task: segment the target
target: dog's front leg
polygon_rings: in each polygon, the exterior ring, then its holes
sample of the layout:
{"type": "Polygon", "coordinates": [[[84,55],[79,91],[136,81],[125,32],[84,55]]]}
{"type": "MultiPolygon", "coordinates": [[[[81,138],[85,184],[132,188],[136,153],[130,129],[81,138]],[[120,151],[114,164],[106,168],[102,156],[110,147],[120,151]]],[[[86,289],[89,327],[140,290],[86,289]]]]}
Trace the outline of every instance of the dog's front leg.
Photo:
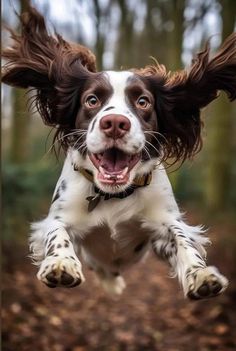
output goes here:
{"type": "Polygon", "coordinates": [[[152,246],[155,253],[163,258],[168,260],[174,272],[178,277],[183,287],[185,296],[187,296],[192,299],[198,299],[212,297],[219,294],[225,290],[228,284],[227,278],[220,274],[216,267],[206,265],[206,253],[204,247],[208,240],[202,235],[202,229],[198,227],[192,227],[179,220],[175,220],[172,222],[161,223],[158,233],[152,240],[152,246]]]}
{"type": "Polygon", "coordinates": [[[66,227],[62,225],[62,223],[55,221],[56,222],[47,220],[35,224],[34,231],[31,237],[31,245],[32,257],[36,263],[40,265],[40,268],[37,275],[37,278],[48,286],[53,288],[58,286],[69,287],[73,287],[80,284],[84,279],[81,267],[81,264],[75,252],[71,238],[66,227]],[[46,227],[48,223],[50,226],[46,227]]]}

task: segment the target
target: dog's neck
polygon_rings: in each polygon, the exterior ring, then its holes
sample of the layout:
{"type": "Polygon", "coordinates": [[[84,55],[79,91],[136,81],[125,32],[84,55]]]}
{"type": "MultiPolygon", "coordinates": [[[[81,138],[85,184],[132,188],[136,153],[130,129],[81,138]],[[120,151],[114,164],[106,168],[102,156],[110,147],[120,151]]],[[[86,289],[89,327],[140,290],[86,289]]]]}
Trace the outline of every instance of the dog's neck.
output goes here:
{"type": "Polygon", "coordinates": [[[152,179],[152,171],[146,174],[140,175],[135,177],[131,185],[131,186],[124,191],[117,193],[114,194],[106,193],[97,188],[96,184],[95,186],[93,175],[92,172],[84,168],[80,167],[76,168],[74,165],[74,170],[79,172],[89,181],[94,184],[94,190],[95,194],[96,195],[87,197],[86,199],[88,202],[88,211],[91,212],[99,203],[101,199],[108,200],[112,198],[116,198],[123,199],[133,194],[136,189],[142,187],[148,186],[150,183],[152,179]]]}

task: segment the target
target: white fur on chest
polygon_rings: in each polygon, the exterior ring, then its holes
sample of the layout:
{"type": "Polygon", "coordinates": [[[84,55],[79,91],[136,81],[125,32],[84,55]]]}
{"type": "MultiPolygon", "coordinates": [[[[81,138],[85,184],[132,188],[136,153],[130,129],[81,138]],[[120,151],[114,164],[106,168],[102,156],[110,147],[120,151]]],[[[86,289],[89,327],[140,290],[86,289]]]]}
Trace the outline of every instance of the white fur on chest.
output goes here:
{"type": "Polygon", "coordinates": [[[61,212],[62,220],[72,226],[77,236],[82,236],[93,227],[106,223],[114,236],[116,233],[116,226],[120,223],[122,223],[137,217],[144,221],[146,220],[150,221],[153,216],[158,217],[168,216],[169,211],[171,210],[171,217],[175,211],[178,215],[178,210],[166,172],[161,167],[153,171],[152,181],[150,185],[136,189],[133,194],[123,199],[114,198],[107,200],[102,199],[96,208],[92,212],[88,212],[88,201],[85,199],[89,196],[95,195],[93,188],[93,184],[82,176],[79,171],[74,171],[73,165],[78,163],[83,166],[86,161],[81,158],[78,159],[78,153],[70,152],[67,157],[62,173],[57,185],[56,190],[63,180],[66,182],[66,188],[61,196],[52,206],[50,211],[54,216],[57,212],[61,212]]]}
{"type": "MultiPolygon", "coordinates": [[[[95,194],[93,188],[93,184],[86,179],[80,172],[74,170],[74,165],[79,166],[86,167],[86,159],[84,159],[76,152],[70,151],[65,162],[63,170],[55,191],[55,194],[64,181],[64,189],[60,196],[52,205],[50,211],[49,218],[58,218],[70,229],[74,236],[78,238],[84,257],[91,263],[95,259],[98,266],[98,261],[111,269],[115,269],[112,262],[120,259],[126,266],[140,259],[147,250],[153,233],[152,222],[161,223],[169,220],[170,217],[178,217],[179,213],[171,188],[167,175],[161,166],[153,171],[152,180],[150,185],[136,189],[133,194],[123,199],[114,198],[107,200],[102,199],[95,209],[91,212],[88,212],[88,202],[86,198],[95,194]],[[145,242],[145,247],[141,250],[136,249],[145,242]]],[[[141,174],[144,170],[141,165],[139,171],[141,174]]]]}

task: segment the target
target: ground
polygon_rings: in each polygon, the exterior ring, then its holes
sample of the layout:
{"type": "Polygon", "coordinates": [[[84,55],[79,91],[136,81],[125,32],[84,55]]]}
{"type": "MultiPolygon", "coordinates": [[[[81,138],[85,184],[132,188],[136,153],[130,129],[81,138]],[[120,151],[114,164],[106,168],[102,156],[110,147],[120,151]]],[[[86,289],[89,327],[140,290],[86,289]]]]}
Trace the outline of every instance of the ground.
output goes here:
{"type": "Polygon", "coordinates": [[[208,351],[212,350],[229,351],[236,349],[235,327],[236,323],[236,285],[235,274],[236,269],[233,265],[233,256],[235,252],[230,241],[236,228],[231,226],[227,230],[218,227],[211,230],[210,235],[214,245],[209,249],[209,264],[216,264],[230,281],[230,285],[226,292],[221,296],[203,301],[190,301],[184,298],[182,292],[176,279],[170,278],[167,265],[150,255],[145,262],[135,266],[126,272],[127,287],[123,295],[118,299],[107,296],[95,281],[93,273],[85,269],[86,282],[81,286],[71,289],[49,289],[35,278],[36,268],[31,265],[27,255],[26,247],[5,246],[3,304],[3,351],[131,351],[208,351]]]}

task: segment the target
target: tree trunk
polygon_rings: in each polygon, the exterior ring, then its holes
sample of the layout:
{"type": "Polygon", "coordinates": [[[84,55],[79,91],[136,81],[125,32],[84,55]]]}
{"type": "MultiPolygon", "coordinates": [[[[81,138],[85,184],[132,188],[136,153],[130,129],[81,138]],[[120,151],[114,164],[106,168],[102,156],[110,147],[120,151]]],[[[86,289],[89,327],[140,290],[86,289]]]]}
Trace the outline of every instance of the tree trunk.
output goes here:
{"type": "Polygon", "coordinates": [[[119,36],[117,44],[115,59],[115,67],[118,69],[125,69],[129,68],[129,67],[132,62],[132,52],[134,36],[134,29],[133,25],[134,21],[133,13],[129,10],[128,11],[128,6],[126,0],[116,0],[119,7],[121,14],[119,29],[119,36]]]}
{"type": "MultiPolygon", "coordinates": [[[[13,88],[12,91],[13,114],[12,119],[12,124],[11,131],[12,129],[11,137],[10,154],[10,158],[11,162],[18,164],[26,161],[29,149],[28,147],[29,133],[29,113],[26,106],[27,100],[26,95],[26,91],[18,88],[13,88]]],[[[30,4],[28,0],[20,0],[21,9],[21,13],[25,12],[30,4]]]]}
{"type": "MultiPolygon", "coordinates": [[[[215,212],[220,210],[225,207],[229,200],[230,188],[230,178],[232,169],[233,141],[233,115],[236,116],[236,108],[235,103],[231,105],[225,96],[222,96],[213,104],[211,113],[212,117],[208,123],[207,150],[208,160],[207,164],[205,196],[206,200],[206,205],[210,212],[215,212]]],[[[236,3],[234,0],[221,0],[220,3],[222,7],[222,20],[223,24],[222,37],[222,41],[230,34],[233,32],[235,23],[236,3]]]]}
{"type": "Polygon", "coordinates": [[[98,70],[101,71],[103,68],[103,56],[105,45],[105,40],[104,33],[101,33],[101,29],[102,11],[100,3],[98,0],[93,0],[93,4],[95,9],[96,21],[96,42],[95,46],[96,62],[98,70]]]}
{"type": "MultiPolygon", "coordinates": [[[[168,53],[167,61],[168,63],[168,67],[171,71],[180,70],[182,67],[182,61],[181,57],[182,53],[183,35],[184,31],[184,18],[185,0],[173,0],[168,4],[169,6],[170,18],[173,23],[173,30],[169,32],[167,37],[168,43],[167,47],[168,53]]],[[[169,174],[170,181],[174,190],[178,187],[179,175],[179,170],[169,174]]],[[[174,169],[178,168],[178,164],[173,166],[174,169]]]]}
{"type": "Polygon", "coordinates": [[[170,4],[171,9],[170,11],[171,15],[170,17],[173,22],[174,26],[173,30],[169,33],[169,41],[168,48],[169,52],[168,59],[169,66],[167,67],[172,71],[181,69],[182,65],[182,61],[181,57],[182,53],[183,35],[184,31],[184,18],[185,0],[173,0],[170,4]]]}

